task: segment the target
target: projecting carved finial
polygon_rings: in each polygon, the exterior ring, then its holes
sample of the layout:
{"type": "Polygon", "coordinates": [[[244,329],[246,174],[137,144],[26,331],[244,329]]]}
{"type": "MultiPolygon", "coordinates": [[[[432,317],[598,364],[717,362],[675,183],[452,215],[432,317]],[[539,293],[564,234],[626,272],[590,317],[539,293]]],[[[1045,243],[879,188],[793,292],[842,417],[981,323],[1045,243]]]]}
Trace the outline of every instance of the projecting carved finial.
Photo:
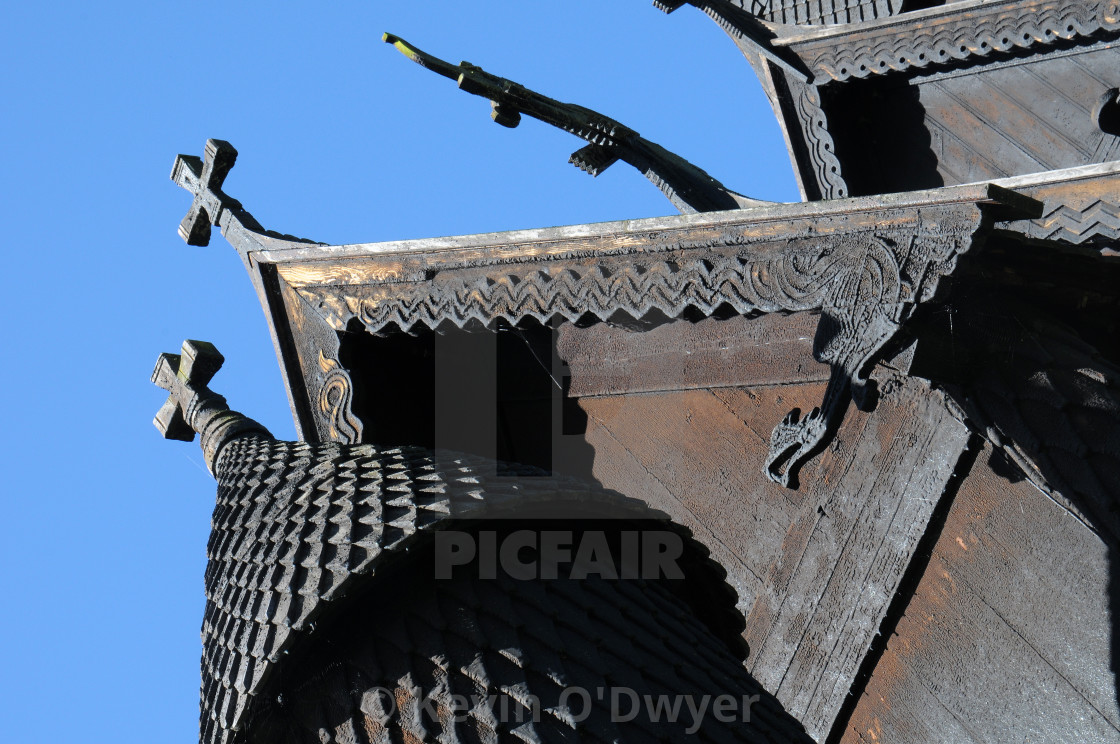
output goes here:
{"type": "Polygon", "coordinates": [[[571,155],[570,162],[594,177],[620,159],[639,170],[682,212],[703,212],[743,208],[770,203],[743,196],[728,189],[704,171],[681,157],[642,137],[635,131],[609,117],[587,108],[549,98],[512,81],[491,74],[467,62],[454,65],[424,52],[398,37],[387,33],[382,38],[414,62],[456,82],[462,90],[491,100],[491,117],[497,123],[510,128],[516,127],[524,114],[578,136],[590,143],[571,155]]]}
{"type": "Polygon", "coordinates": [[[823,413],[818,406],[801,419],[799,409],[794,409],[776,426],[771,435],[770,450],[763,467],[763,473],[773,481],[787,487],[796,487],[798,468],[824,439],[832,422],[823,413]]]}
{"type": "Polygon", "coordinates": [[[209,139],[206,144],[204,159],[189,155],[178,155],[171,176],[175,183],[193,194],[194,200],[188,213],[178,228],[179,235],[190,245],[203,246],[208,245],[212,226],[220,224],[223,211],[227,209],[240,209],[240,203],[221,192],[221,186],[237,158],[237,151],[225,140],[209,139]]]}
{"type": "Polygon", "coordinates": [[[224,362],[224,358],[211,343],[202,341],[188,340],[183,343],[181,354],[163,353],[159,357],[151,378],[152,382],[170,394],[152,422],[165,438],[191,442],[197,431],[201,436],[201,442],[207,465],[213,473],[216,456],[222,444],[237,435],[255,432],[270,436],[262,425],[228,408],[225,398],[211,391],[207,386],[224,362]]]}
{"type": "Polygon", "coordinates": [[[153,422],[165,438],[192,442],[196,431],[188,422],[187,413],[193,403],[201,397],[221,398],[206,388],[209,382],[224,363],[224,358],[212,344],[203,341],[185,340],[180,354],[161,353],[152,376],[152,383],[171,393],[153,422]]]}

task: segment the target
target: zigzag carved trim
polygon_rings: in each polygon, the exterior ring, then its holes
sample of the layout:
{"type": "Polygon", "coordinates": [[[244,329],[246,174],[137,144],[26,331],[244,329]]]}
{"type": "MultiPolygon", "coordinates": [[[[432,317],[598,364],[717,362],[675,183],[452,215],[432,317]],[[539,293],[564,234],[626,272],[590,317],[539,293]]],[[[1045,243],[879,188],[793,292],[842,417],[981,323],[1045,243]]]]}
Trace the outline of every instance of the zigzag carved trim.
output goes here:
{"type": "Polygon", "coordinates": [[[776,40],[777,44],[786,45],[802,58],[818,81],[839,81],[956,62],[1065,42],[1115,37],[1120,29],[1120,3],[1115,0],[1036,0],[1025,2],[1018,0],[1004,0],[952,13],[951,6],[946,6],[946,15],[931,18],[927,13],[913,19],[897,15],[897,22],[864,29],[854,25],[850,33],[816,38],[776,40]]]}
{"type": "Polygon", "coordinates": [[[676,318],[692,307],[709,316],[724,305],[741,314],[822,309],[822,319],[814,343],[814,356],[833,368],[822,406],[801,419],[794,411],[774,429],[764,473],[786,486],[796,484],[796,471],[838,423],[851,395],[863,401],[870,388],[863,370],[897,332],[916,304],[931,298],[941,277],[953,271],[957,256],[968,249],[980,216],[978,211],[963,220],[945,214],[945,220],[890,229],[855,231],[847,234],[800,238],[749,250],[736,246],[670,251],[654,256],[629,254],[459,268],[436,272],[431,281],[345,287],[304,287],[297,290],[338,329],[355,316],[373,333],[394,325],[406,331],[420,324],[436,330],[443,322],[462,327],[473,321],[485,325],[501,320],[514,325],[530,317],[544,324],[557,317],[575,322],[589,313],[604,321],[621,312],[640,319],[655,310],[676,318]]]}
{"type": "Polygon", "coordinates": [[[703,10],[726,28],[733,25],[727,22],[725,14],[727,10],[742,11],[755,17],[773,23],[791,25],[840,25],[864,22],[897,14],[901,10],[902,0],[654,0],[654,6],[666,13],[671,13],[687,2],[703,10]]]}
{"type": "Polygon", "coordinates": [[[342,328],[356,316],[370,332],[378,333],[394,325],[405,332],[418,325],[434,329],[447,322],[461,328],[474,321],[486,325],[499,321],[515,324],[531,318],[543,323],[557,317],[573,322],[588,314],[605,321],[620,312],[639,319],[656,310],[670,317],[680,317],[689,307],[709,316],[723,305],[741,313],[814,310],[823,306],[838,280],[862,268],[869,245],[888,245],[899,265],[907,264],[914,286],[907,288],[909,302],[920,301],[933,291],[928,284],[949,270],[956,255],[966,249],[975,225],[969,222],[915,236],[915,228],[858,232],[844,236],[822,236],[794,239],[778,250],[745,250],[734,246],[666,254],[657,257],[603,256],[594,261],[566,260],[447,270],[436,274],[430,281],[341,287],[304,287],[297,289],[335,328],[342,328]]]}
{"type": "Polygon", "coordinates": [[[1046,214],[1039,220],[1030,223],[1027,233],[1033,237],[1061,241],[1074,244],[1081,244],[1099,238],[1120,239],[1120,204],[1100,199],[1080,209],[1064,204],[1046,214]]]}

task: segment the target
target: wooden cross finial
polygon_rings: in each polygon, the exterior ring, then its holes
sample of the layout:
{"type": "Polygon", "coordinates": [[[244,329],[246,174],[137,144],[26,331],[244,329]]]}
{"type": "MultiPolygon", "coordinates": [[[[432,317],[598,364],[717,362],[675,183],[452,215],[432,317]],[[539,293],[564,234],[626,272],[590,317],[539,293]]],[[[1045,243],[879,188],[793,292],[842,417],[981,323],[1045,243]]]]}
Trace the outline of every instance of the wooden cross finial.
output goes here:
{"type": "Polygon", "coordinates": [[[253,434],[271,438],[267,429],[257,422],[229,409],[224,398],[212,391],[206,386],[224,362],[224,358],[211,343],[187,339],[183,344],[181,354],[161,354],[152,375],[152,382],[171,393],[155,417],[154,423],[165,438],[191,441],[198,432],[207,468],[214,474],[218,455],[225,443],[242,436],[253,434]]]}
{"type": "Polygon", "coordinates": [[[188,213],[178,228],[179,235],[190,245],[206,246],[209,242],[212,225],[219,224],[224,209],[239,208],[240,204],[227,196],[221,190],[222,184],[236,160],[237,152],[229,142],[208,138],[205,148],[204,159],[189,155],[180,154],[176,159],[171,176],[173,181],[193,194],[194,200],[188,213]]]}
{"type": "Polygon", "coordinates": [[[201,396],[218,397],[207,388],[209,382],[224,363],[224,358],[212,344],[203,341],[187,340],[183,344],[181,354],[161,354],[152,375],[152,382],[161,388],[169,391],[170,395],[157,414],[153,422],[165,438],[191,442],[196,432],[188,421],[187,413],[201,396]]]}

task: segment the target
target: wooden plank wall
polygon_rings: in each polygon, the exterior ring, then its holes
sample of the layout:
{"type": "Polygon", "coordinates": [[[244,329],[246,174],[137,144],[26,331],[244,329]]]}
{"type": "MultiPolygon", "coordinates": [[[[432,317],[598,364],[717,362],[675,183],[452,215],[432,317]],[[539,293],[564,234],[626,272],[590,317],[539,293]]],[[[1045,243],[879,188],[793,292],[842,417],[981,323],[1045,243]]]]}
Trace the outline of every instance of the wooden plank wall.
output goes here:
{"type": "Polygon", "coordinates": [[[846,744],[890,742],[1120,742],[1120,709],[1111,661],[1114,655],[1108,593],[1116,591],[1116,553],[1082,522],[1027,481],[1011,482],[987,445],[953,501],[928,567],[854,711],[842,741],[846,744]]]}
{"type": "MultiPolygon", "coordinates": [[[[605,390],[602,380],[610,379],[609,393],[585,394],[579,401],[589,420],[582,440],[594,449],[592,473],[604,486],[645,500],[690,528],[727,570],[747,621],[750,671],[820,740],[827,736],[930,517],[967,443],[966,428],[950,415],[939,397],[918,380],[885,376],[882,399],[872,414],[850,409],[836,439],[801,471],[801,489],[791,491],[769,481],[761,472],[773,426],[793,407],[806,411],[820,403],[826,383],[817,381],[777,384],[764,364],[759,369],[767,384],[741,379],[746,366],[699,364],[687,378],[695,389],[673,389],[672,376],[656,373],[652,350],[674,347],[667,337],[678,334],[678,345],[711,337],[712,328],[677,322],[651,333],[626,333],[602,325],[569,330],[559,345],[572,367],[572,391],[605,390]],[[651,369],[650,374],[610,374],[611,366],[635,359],[632,370],[651,369]],[[702,369],[709,369],[709,386],[704,388],[702,369]],[[597,349],[597,365],[588,361],[597,349]]],[[[790,334],[758,334],[744,327],[741,333],[722,333],[723,352],[741,360],[764,352],[765,343],[791,344],[790,334]]],[[[742,323],[784,323],[793,328],[804,319],[773,316],[742,323]]],[[[814,369],[809,344],[802,338],[802,375],[814,369]]],[[[677,365],[680,359],[666,352],[666,364],[677,365]]]]}
{"type": "Polygon", "coordinates": [[[820,318],[818,313],[804,312],[790,315],[763,315],[753,319],[737,316],[722,320],[708,318],[694,323],[662,325],[637,333],[602,323],[584,330],[567,325],[561,327],[557,342],[558,352],[570,368],[571,376],[570,394],[577,397],[626,393],[722,387],[743,384],[756,385],[828,381],[830,369],[812,357],[813,338],[820,318]]]}
{"type": "Polygon", "coordinates": [[[951,74],[916,79],[939,173],[947,186],[1120,159],[1120,137],[1102,132],[1095,118],[1104,94],[1120,86],[1120,45],[1107,49],[1025,61],[951,74]]]}

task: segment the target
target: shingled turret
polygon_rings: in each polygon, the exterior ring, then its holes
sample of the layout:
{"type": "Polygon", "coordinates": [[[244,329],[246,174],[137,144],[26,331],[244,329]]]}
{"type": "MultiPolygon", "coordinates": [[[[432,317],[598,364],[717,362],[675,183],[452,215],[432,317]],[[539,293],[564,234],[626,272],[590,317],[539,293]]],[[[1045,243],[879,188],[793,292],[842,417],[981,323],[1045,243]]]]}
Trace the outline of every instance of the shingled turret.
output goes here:
{"type": "Polygon", "coordinates": [[[718,697],[735,701],[735,716],[670,722],[670,728],[702,730],[736,743],[807,741],[799,724],[742,668],[741,620],[721,570],[687,532],[641,502],[568,479],[549,477],[537,469],[422,448],[280,442],[205,387],[223,361],[211,343],[185,341],[182,355],[161,354],[152,381],[172,393],[154,422],[164,436],[189,441],[197,431],[219,488],[208,551],[203,637],[201,743],[320,741],[321,730],[341,739],[356,727],[422,740],[500,742],[514,729],[545,741],[576,735],[583,741],[610,741],[658,723],[648,712],[618,721],[612,698],[587,698],[613,685],[628,695],[718,697]],[[431,534],[453,526],[463,534],[475,534],[481,525],[515,517],[515,528],[580,536],[592,529],[606,540],[653,529],[674,539],[682,573],[677,577],[634,575],[632,581],[493,580],[463,572],[439,581],[431,534]],[[348,594],[362,609],[334,633],[334,608],[348,594]],[[624,659],[640,676],[618,676],[620,661],[601,647],[606,638],[613,649],[630,648],[624,659]],[[485,597],[487,604],[514,607],[527,591],[543,606],[498,612],[471,597],[485,597]],[[469,702],[462,715],[422,716],[422,709],[447,711],[461,691],[469,702]],[[482,633],[460,624],[466,614],[494,633],[482,633]],[[694,654],[707,654],[709,666],[688,666],[694,654]],[[684,589],[705,598],[702,606],[689,605],[684,589]],[[415,616],[431,605],[446,613],[415,616]],[[354,631],[354,616],[369,623],[354,631]],[[604,622],[617,614],[631,622],[604,622]],[[294,690],[306,700],[292,706],[294,690]],[[327,708],[314,701],[329,697],[327,708]]]}

